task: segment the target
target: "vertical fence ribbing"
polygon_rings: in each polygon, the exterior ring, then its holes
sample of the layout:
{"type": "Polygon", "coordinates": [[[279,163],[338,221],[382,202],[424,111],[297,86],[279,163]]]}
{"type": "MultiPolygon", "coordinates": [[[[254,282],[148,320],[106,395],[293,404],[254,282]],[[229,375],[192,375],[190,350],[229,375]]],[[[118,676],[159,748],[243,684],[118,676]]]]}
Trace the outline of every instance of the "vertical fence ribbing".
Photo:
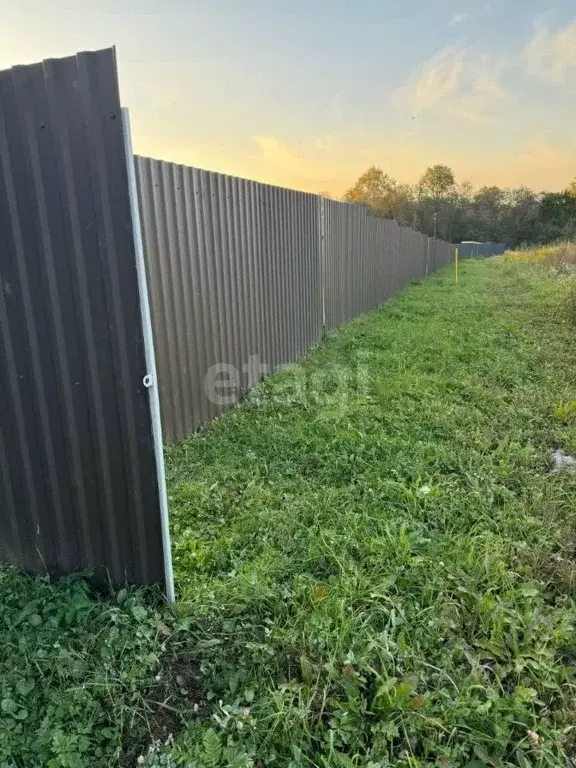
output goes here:
{"type": "Polygon", "coordinates": [[[248,373],[249,358],[255,354],[270,372],[299,358],[326,333],[377,306],[408,283],[450,260],[451,247],[387,220],[371,217],[363,208],[299,192],[143,158],[137,158],[140,204],[142,211],[156,341],[163,364],[161,376],[166,437],[170,440],[180,439],[220,412],[223,406],[210,400],[204,389],[206,372],[216,363],[232,364],[238,396],[255,380],[248,373]]]}

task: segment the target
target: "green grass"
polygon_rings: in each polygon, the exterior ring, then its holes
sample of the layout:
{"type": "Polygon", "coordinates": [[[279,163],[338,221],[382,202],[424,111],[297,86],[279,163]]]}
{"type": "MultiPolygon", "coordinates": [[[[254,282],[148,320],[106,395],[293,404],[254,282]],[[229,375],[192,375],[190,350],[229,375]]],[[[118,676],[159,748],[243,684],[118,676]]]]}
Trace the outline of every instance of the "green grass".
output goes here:
{"type": "Polygon", "coordinates": [[[574,326],[567,311],[571,281],[530,266],[498,260],[462,262],[458,287],[448,270],[408,289],[388,304],[337,332],[297,366],[271,378],[208,429],[167,451],[177,585],[182,602],[174,613],[135,592],[95,603],[77,579],[53,588],[8,572],[2,582],[0,667],[3,701],[0,716],[0,765],[67,767],[133,765],[141,752],[147,766],[336,768],[534,766],[557,767],[576,759],[576,609],[576,473],[551,474],[549,450],[556,447],[576,455],[574,326]],[[55,750],[49,736],[60,732],[82,743],[55,750]],[[35,601],[24,621],[18,619],[21,608],[35,601]],[[148,754],[147,743],[160,739],[148,754]]]}
{"type": "Polygon", "coordinates": [[[0,571],[0,767],[5,768],[76,768],[117,765],[119,754],[129,755],[138,744],[149,741],[149,715],[155,716],[155,707],[148,698],[161,664],[160,657],[167,653],[160,614],[142,592],[122,590],[112,599],[101,601],[91,594],[84,579],[75,577],[50,586],[43,580],[32,580],[13,570],[0,571]]]}

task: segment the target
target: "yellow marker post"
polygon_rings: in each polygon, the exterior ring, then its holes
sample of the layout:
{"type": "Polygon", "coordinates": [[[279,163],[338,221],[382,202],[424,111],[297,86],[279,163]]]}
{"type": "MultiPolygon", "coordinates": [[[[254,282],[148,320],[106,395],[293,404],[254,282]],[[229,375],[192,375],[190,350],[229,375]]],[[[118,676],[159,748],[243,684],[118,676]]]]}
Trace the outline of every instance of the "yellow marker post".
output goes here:
{"type": "Polygon", "coordinates": [[[459,249],[455,247],[454,271],[455,278],[455,282],[457,285],[458,281],[458,269],[459,249]]]}

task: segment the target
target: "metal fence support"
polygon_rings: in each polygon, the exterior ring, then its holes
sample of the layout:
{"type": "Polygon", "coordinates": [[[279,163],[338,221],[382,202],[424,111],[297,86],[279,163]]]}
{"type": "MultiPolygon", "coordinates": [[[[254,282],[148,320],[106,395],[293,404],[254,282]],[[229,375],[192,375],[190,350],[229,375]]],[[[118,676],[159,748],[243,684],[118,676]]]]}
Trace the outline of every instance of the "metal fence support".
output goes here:
{"type": "Polygon", "coordinates": [[[159,499],[166,596],[169,603],[174,603],[175,593],[171,546],[162,431],[161,413],[154,344],[141,227],[129,113],[128,108],[122,108],[122,116],[133,229],[141,316],[144,335],[144,346],[147,369],[143,384],[148,390],[154,443],[159,499]]]}
{"type": "Polygon", "coordinates": [[[326,252],[327,245],[326,238],[326,225],[325,202],[324,196],[319,198],[320,222],[320,270],[321,292],[322,320],[322,336],[325,337],[327,332],[326,325],[326,252]]]}

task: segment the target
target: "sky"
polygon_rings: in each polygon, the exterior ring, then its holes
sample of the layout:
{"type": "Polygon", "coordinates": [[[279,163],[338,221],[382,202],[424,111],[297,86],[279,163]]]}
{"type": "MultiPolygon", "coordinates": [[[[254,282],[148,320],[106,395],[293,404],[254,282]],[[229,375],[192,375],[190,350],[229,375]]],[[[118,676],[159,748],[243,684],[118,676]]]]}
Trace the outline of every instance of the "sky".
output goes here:
{"type": "Polygon", "coordinates": [[[414,183],[429,164],[442,163],[453,167],[458,181],[470,181],[473,185],[528,186],[538,190],[562,190],[576,175],[576,0],[245,0],[83,0],[0,0],[0,68],[116,45],[122,102],[130,109],[134,147],[136,153],[298,189],[340,196],[368,166],[375,164],[400,181],[414,183]]]}

